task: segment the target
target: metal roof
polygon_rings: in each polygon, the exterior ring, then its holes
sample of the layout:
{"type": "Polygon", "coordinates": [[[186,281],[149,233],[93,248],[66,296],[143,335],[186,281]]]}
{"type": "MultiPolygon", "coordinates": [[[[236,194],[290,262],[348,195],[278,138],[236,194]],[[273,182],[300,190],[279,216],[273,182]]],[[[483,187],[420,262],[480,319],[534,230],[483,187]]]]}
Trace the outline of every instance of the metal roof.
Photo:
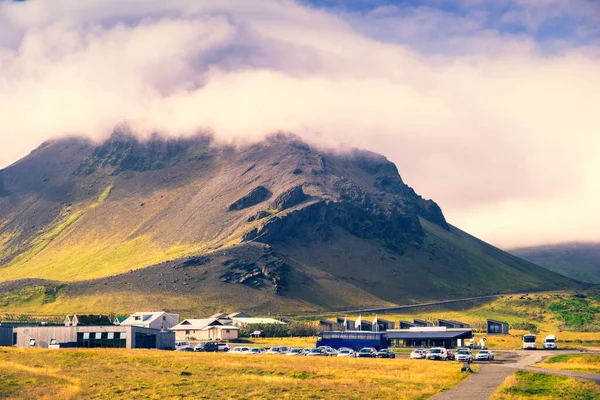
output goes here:
{"type": "Polygon", "coordinates": [[[393,330],[395,331],[388,330],[386,334],[389,339],[399,339],[403,340],[420,339],[448,339],[469,338],[473,338],[473,331],[470,329],[454,329],[456,330],[434,331],[422,331],[400,330],[393,330]]]}

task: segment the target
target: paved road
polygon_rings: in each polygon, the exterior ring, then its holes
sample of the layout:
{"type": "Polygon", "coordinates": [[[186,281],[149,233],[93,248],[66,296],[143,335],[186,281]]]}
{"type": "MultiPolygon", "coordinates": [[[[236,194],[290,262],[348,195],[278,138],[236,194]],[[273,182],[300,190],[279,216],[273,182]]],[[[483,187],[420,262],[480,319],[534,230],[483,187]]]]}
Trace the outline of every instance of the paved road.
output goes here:
{"type": "Polygon", "coordinates": [[[517,370],[525,370],[534,372],[573,377],[591,380],[600,384],[600,375],[565,371],[553,370],[531,366],[550,356],[560,354],[570,354],[579,353],[576,351],[495,351],[496,361],[488,363],[482,364],[477,373],[473,374],[457,386],[432,398],[436,400],[462,399],[467,400],[483,400],[488,399],[507,377],[511,375],[517,370]]]}

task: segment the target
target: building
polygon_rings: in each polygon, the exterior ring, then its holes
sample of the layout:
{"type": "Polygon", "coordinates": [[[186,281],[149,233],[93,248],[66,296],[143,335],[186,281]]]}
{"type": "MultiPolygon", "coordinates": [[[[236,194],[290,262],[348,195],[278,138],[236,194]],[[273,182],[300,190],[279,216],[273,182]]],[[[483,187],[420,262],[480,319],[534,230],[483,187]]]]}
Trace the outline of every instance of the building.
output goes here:
{"type": "Polygon", "coordinates": [[[338,331],[342,329],[341,325],[337,322],[329,320],[319,320],[318,323],[318,330],[321,331],[338,331]]]}
{"type": "Polygon", "coordinates": [[[229,314],[228,317],[232,319],[235,318],[250,318],[251,316],[245,313],[241,312],[234,312],[236,313],[229,314]]]}
{"type": "Polygon", "coordinates": [[[211,318],[206,319],[187,319],[183,321],[175,326],[170,328],[171,331],[175,333],[176,341],[199,340],[226,340],[237,339],[240,328],[236,326],[223,324],[220,319],[211,318]]]}
{"type": "Polygon", "coordinates": [[[434,325],[432,322],[420,319],[413,319],[413,323],[415,327],[433,327],[434,325]]]}
{"type": "Polygon", "coordinates": [[[372,325],[372,330],[376,332],[386,332],[387,330],[394,329],[395,325],[393,321],[386,320],[378,317],[377,317],[373,320],[372,325]]]}
{"type": "Polygon", "coordinates": [[[509,332],[509,324],[505,322],[489,319],[487,319],[487,327],[486,332],[489,334],[508,334],[509,332]]]}
{"type": "Polygon", "coordinates": [[[136,312],[120,323],[120,326],[135,326],[166,331],[179,323],[179,315],[164,312],[136,312]]]}
{"type": "Polygon", "coordinates": [[[75,326],[84,325],[93,326],[110,325],[113,323],[109,317],[101,315],[82,315],[80,316],[74,315],[71,317],[67,315],[64,321],[64,326],[75,326]]]}
{"type": "Polygon", "coordinates": [[[175,333],[135,326],[122,326],[108,325],[106,326],[44,326],[18,327],[12,328],[13,342],[17,347],[27,348],[31,347],[44,348],[98,348],[157,349],[170,350],[175,349],[175,333]]]}
{"type": "Polygon", "coordinates": [[[13,333],[13,327],[11,326],[6,326],[0,325],[0,346],[11,346],[15,344],[14,342],[13,333]]]}
{"type": "Polygon", "coordinates": [[[336,321],[341,328],[343,330],[347,331],[351,331],[355,330],[355,321],[351,320],[346,317],[342,318],[338,317],[337,316],[336,321]]]}
{"type": "Polygon", "coordinates": [[[399,323],[399,329],[408,329],[411,327],[415,327],[416,325],[414,323],[407,321],[400,320],[399,323]]]}
{"type": "Polygon", "coordinates": [[[459,321],[452,320],[438,319],[438,326],[442,327],[453,328],[470,328],[470,325],[459,321]]]}
{"type": "Polygon", "coordinates": [[[440,327],[412,327],[408,329],[388,330],[386,333],[391,347],[440,347],[451,348],[462,347],[466,345],[466,339],[473,339],[473,331],[469,328],[463,329],[440,327]]]}
{"type": "Polygon", "coordinates": [[[362,319],[362,316],[359,316],[355,322],[355,329],[358,331],[372,331],[373,326],[372,323],[362,319]]]}

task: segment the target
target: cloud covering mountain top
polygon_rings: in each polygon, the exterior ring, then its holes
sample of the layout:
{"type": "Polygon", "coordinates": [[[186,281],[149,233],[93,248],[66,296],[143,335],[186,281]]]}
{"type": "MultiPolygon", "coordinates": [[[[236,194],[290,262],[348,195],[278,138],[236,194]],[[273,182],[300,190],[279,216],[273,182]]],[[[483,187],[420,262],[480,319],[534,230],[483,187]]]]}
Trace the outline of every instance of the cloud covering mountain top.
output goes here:
{"type": "MultiPolygon", "coordinates": [[[[591,201],[600,194],[596,149],[600,147],[597,116],[600,90],[600,61],[592,23],[596,9],[589,8],[579,31],[562,35],[541,29],[558,16],[551,14],[544,20],[519,22],[522,30],[496,26],[475,13],[481,2],[461,2],[463,9],[449,10],[442,0],[436,9],[413,3],[409,9],[387,4],[366,8],[346,3],[342,7],[289,1],[120,1],[35,0],[0,4],[0,166],[14,162],[47,138],[77,134],[101,140],[109,135],[115,125],[125,122],[142,135],[157,131],[170,135],[189,135],[208,130],[221,140],[257,140],[274,131],[290,131],[327,146],[361,147],[382,153],[396,163],[406,181],[428,197],[436,199],[451,222],[495,244],[509,246],[568,240],[596,240],[600,214],[591,201]]],[[[548,11],[557,4],[520,1],[507,2],[521,8],[534,3],[548,11]]],[[[569,21],[578,19],[571,12],[569,21]]]]}

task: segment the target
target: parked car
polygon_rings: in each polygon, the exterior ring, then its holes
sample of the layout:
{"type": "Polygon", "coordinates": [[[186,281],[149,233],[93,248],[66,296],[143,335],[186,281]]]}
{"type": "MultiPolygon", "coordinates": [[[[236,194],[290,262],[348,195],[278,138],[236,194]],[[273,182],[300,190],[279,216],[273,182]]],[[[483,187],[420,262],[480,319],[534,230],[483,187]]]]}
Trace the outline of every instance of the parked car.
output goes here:
{"type": "Polygon", "coordinates": [[[250,348],[246,347],[236,347],[232,349],[230,353],[233,354],[247,354],[250,350],[250,348]]]}
{"type": "Polygon", "coordinates": [[[313,348],[308,347],[310,348],[304,348],[303,351],[304,355],[308,354],[312,349],[313,348]]]}
{"type": "Polygon", "coordinates": [[[394,352],[392,350],[388,349],[382,349],[376,353],[376,358],[394,358],[396,357],[394,352]]]}
{"type": "Polygon", "coordinates": [[[358,351],[358,352],[356,356],[359,358],[375,358],[376,356],[377,350],[374,348],[370,347],[366,347],[358,351]]]}
{"type": "Polygon", "coordinates": [[[426,358],[427,350],[423,348],[417,348],[411,352],[410,357],[412,359],[424,359],[426,358]]]}
{"type": "Polygon", "coordinates": [[[340,348],[338,351],[337,357],[353,357],[355,356],[355,352],[352,349],[348,348],[340,348]]]}
{"type": "Polygon", "coordinates": [[[218,350],[221,351],[228,352],[230,349],[230,347],[228,343],[218,343],[218,350]]]}
{"type": "Polygon", "coordinates": [[[246,354],[258,355],[262,354],[266,352],[264,348],[260,348],[256,347],[257,348],[250,348],[248,353],[246,354]]]}
{"type": "Polygon", "coordinates": [[[333,349],[332,347],[326,346],[320,346],[319,348],[323,350],[327,356],[337,356],[338,353],[337,350],[333,349]]]}
{"type": "Polygon", "coordinates": [[[485,350],[480,350],[476,356],[476,360],[482,360],[489,361],[494,360],[494,355],[492,351],[483,349],[485,350]]]}
{"type": "Polygon", "coordinates": [[[445,348],[441,347],[434,347],[436,348],[432,348],[426,353],[426,358],[430,360],[440,360],[444,361],[447,360],[447,351],[445,348]]]}
{"type": "Polygon", "coordinates": [[[195,346],[194,350],[200,352],[218,352],[218,343],[216,342],[200,342],[195,346]]]}
{"type": "Polygon", "coordinates": [[[189,352],[194,352],[195,350],[191,347],[180,347],[175,349],[176,351],[189,352]]]}
{"type": "Polygon", "coordinates": [[[267,351],[268,354],[284,354],[288,353],[291,349],[290,347],[286,346],[274,346],[267,351]]]}
{"type": "Polygon", "coordinates": [[[313,348],[305,355],[308,356],[327,356],[327,355],[324,350],[323,350],[319,348],[313,348]]]}
{"type": "Polygon", "coordinates": [[[191,348],[190,342],[188,341],[178,341],[175,343],[175,347],[177,351],[178,350],[181,348],[191,348]]]}
{"type": "Polygon", "coordinates": [[[249,336],[252,338],[258,338],[263,337],[265,336],[263,331],[259,330],[258,330],[251,332],[249,336]]]}
{"type": "Polygon", "coordinates": [[[285,353],[285,355],[290,356],[302,356],[304,355],[304,351],[303,349],[295,348],[296,349],[291,349],[289,352],[285,353]]]}
{"type": "Polygon", "coordinates": [[[450,350],[447,350],[447,360],[452,360],[452,361],[456,360],[456,356],[454,352],[450,350]]]}
{"type": "Polygon", "coordinates": [[[459,348],[456,353],[456,360],[459,361],[467,361],[472,362],[473,358],[471,350],[468,348],[459,348]]]}

